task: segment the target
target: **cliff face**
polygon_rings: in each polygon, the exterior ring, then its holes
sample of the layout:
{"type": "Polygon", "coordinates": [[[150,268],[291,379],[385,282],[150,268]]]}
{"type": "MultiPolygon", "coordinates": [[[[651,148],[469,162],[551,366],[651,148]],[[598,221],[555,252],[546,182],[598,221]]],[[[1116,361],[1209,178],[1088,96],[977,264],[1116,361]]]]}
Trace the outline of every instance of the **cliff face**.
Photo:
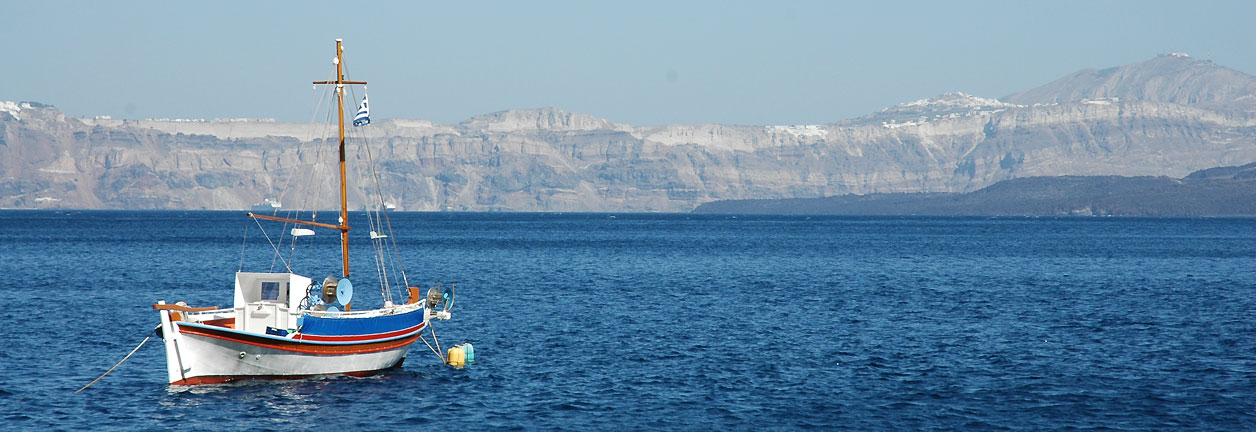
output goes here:
{"type": "MultiPolygon", "coordinates": [[[[382,120],[350,131],[370,144],[370,153],[351,144],[350,179],[379,176],[386,199],[402,210],[627,211],[687,211],[704,202],[726,199],[812,197],[856,193],[973,191],[1010,178],[1060,175],[1183,176],[1200,168],[1256,162],[1256,78],[1192,58],[1168,56],[1107,71],[1083,71],[1040,88],[996,100],[956,93],[905,103],[865,117],[823,125],[770,126],[684,125],[638,127],[551,108],[505,111],[475,117],[453,126],[418,120],[382,120]],[[376,173],[357,168],[369,157],[380,164],[376,173]]],[[[315,169],[315,162],[335,160],[334,143],[321,141],[323,125],[247,122],[130,121],[73,119],[46,105],[0,103],[0,200],[0,207],[240,209],[273,197],[290,207],[303,204],[302,179],[311,179],[326,192],[315,207],[334,207],[335,169],[315,169]]],[[[366,202],[363,192],[350,192],[355,208],[366,202]]]]}

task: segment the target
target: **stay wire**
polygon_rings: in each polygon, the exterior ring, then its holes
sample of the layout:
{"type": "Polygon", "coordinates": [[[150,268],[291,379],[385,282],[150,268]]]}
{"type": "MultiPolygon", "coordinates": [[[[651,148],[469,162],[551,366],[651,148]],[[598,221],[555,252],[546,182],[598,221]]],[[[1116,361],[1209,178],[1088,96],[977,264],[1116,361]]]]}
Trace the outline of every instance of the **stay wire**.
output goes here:
{"type": "MultiPolygon", "coordinates": [[[[380,210],[374,209],[368,204],[366,211],[369,226],[371,231],[382,234],[387,220],[388,230],[387,234],[388,240],[372,239],[372,244],[375,254],[377,270],[382,286],[383,297],[387,301],[391,301],[393,295],[390,285],[387,268],[389,260],[399,267],[403,285],[408,286],[408,281],[405,274],[404,265],[400,263],[399,250],[396,246],[396,241],[391,229],[390,218],[387,211],[379,174],[376,168],[369,138],[365,132],[355,127],[350,132],[357,137],[358,149],[364,149],[367,156],[367,162],[373,182],[375,195],[378,200],[380,210]],[[394,246],[395,254],[389,254],[387,248],[390,243],[394,246]],[[378,215],[383,212],[382,218],[378,215]]],[[[349,91],[353,101],[357,100],[356,93],[351,86],[349,91]]],[[[346,76],[349,76],[348,62],[343,62],[342,66],[345,70],[346,76]]],[[[360,181],[364,170],[355,170],[358,174],[360,181]]]]}
{"type": "Polygon", "coordinates": [[[441,361],[444,365],[447,361],[444,356],[431,345],[426,339],[423,335],[420,335],[420,340],[422,340],[429,348],[441,361]]]}
{"type": "Polygon", "coordinates": [[[245,223],[240,259],[238,270],[238,272],[242,271],[245,257],[245,253],[247,249],[247,241],[249,224],[245,223]]]}
{"type": "MultiPolygon", "coordinates": [[[[268,234],[267,234],[257,218],[253,218],[255,222],[263,234],[267,239],[272,248],[275,252],[276,259],[282,262],[289,273],[293,272],[288,262],[283,260],[282,254],[280,250],[270,238],[268,234]]],[[[274,261],[272,261],[272,271],[273,269],[273,265],[274,261]]]]}
{"type": "MultiPolygon", "coordinates": [[[[390,216],[385,208],[382,218],[380,218],[378,226],[372,223],[372,227],[377,229],[377,231],[382,232],[387,228],[388,240],[383,241],[377,253],[381,255],[380,260],[385,261],[383,256],[391,256],[392,260],[399,270],[400,275],[402,279],[402,286],[408,287],[408,277],[405,270],[404,263],[400,258],[400,252],[392,229],[390,216]],[[393,246],[393,253],[389,255],[386,251],[387,244],[393,246]]],[[[362,140],[366,145],[362,146],[366,151],[370,169],[375,189],[375,194],[379,199],[381,208],[385,202],[382,190],[382,183],[374,162],[370,144],[364,133],[361,133],[362,140]]],[[[345,63],[346,73],[349,67],[345,63]]],[[[353,94],[355,101],[357,94],[353,94]]]]}

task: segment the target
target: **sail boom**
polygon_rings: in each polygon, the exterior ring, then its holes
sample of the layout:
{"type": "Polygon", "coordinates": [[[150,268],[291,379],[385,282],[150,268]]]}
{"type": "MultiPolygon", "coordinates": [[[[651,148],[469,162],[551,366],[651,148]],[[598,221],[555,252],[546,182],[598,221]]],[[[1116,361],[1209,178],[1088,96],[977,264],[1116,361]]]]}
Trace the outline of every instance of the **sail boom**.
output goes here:
{"type": "Polygon", "coordinates": [[[249,212],[248,216],[256,219],[260,219],[305,225],[338,230],[345,232],[350,230],[349,226],[345,225],[336,225],[311,221],[306,221],[294,219],[271,216],[257,214],[249,212]]]}

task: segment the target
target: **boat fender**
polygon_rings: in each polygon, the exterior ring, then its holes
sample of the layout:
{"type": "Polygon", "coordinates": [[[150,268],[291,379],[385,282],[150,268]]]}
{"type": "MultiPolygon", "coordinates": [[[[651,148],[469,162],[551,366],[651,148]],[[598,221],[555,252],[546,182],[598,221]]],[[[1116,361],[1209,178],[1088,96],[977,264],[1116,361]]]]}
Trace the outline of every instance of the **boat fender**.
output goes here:
{"type": "Polygon", "coordinates": [[[464,349],[465,355],[465,363],[468,364],[474,363],[474,349],[471,343],[467,342],[462,344],[456,345],[464,349]]]}
{"type": "Polygon", "coordinates": [[[461,368],[465,366],[465,352],[460,346],[455,346],[448,349],[447,360],[447,364],[448,364],[456,368],[461,368]]]}

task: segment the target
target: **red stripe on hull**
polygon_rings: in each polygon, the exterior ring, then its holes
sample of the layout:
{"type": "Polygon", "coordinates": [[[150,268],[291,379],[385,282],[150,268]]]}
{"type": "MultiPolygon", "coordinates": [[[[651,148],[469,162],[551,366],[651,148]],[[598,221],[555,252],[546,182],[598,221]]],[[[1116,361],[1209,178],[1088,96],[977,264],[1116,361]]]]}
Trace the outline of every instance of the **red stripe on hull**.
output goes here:
{"type": "Polygon", "coordinates": [[[302,340],[324,342],[354,342],[388,338],[399,336],[422,329],[423,323],[409,328],[386,333],[364,335],[342,336],[330,336],[310,335],[298,333],[292,338],[295,340],[302,340]]]}
{"type": "Polygon", "coordinates": [[[254,380],[296,380],[305,379],[318,376],[341,376],[364,377],[372,376],[388,370],[398,368],[404,361],[404,357],[395,364],[386,368],[376,370],[348,372],[332,374],[308,375],[257,375],[235,376],[205,376],[189,378],[169,383],[173,386],[185,386],[215,384],[221,384],[239,381],[254,380]]]}
{"type": "Polygon", "coordinates": [[[183,334],[201,336],[285,351],[312,354],[323,354],[336,355],[370,353],[390,350],[409,345],[418,339],[420,335],[417,331],[411,336],[384,342],[338,345],[317,345],[294,340],[290,342],[280,342],[265,338],[251,336],[228,332],[221,332],[200,327],[180,326],[177,330],[183,334]]]}

